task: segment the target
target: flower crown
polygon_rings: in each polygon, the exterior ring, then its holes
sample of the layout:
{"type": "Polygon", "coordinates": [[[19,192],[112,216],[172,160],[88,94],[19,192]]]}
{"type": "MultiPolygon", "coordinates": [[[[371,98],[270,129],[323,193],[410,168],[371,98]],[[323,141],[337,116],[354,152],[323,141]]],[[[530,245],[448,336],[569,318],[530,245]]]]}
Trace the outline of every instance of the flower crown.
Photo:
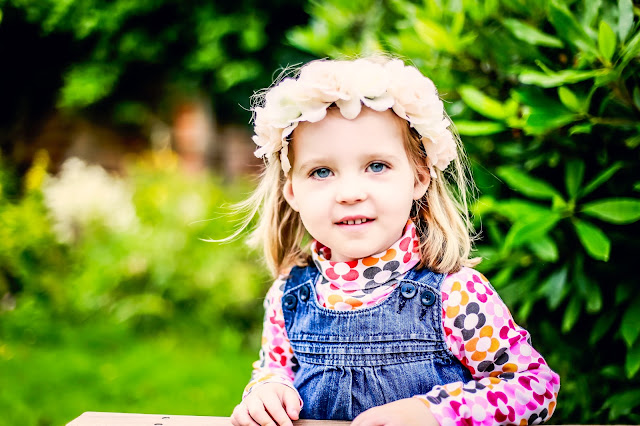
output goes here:
{"type": "Polygon", "coordinates": [[[326,116],[327,108],[335,104],[346,119],[356,119],[363,105],[377,111],[384,111],[390,108],[400,117],[406,120],[419,133],[427,155],[427,162],[432,178],[436,177],[434,167],[442,171],[457,157],[457,145],[449,127],[451,123],[444,111],[443,104],[432,81],[423,75],[414,66],[406,66],[400,59],[393,59],[383,64],[369,59],[359,59],[352,61],[316,60],[302,67],[297,78],[286,78],[268,90],[261,106],[252,107],[255,134],[252,139],[259,147],[255,152],[256,157],[262,158],[279,152],[282,169],[286,175],[291,168],[288,156],[288,138],[301,121],[318,122],[326,116]]]}

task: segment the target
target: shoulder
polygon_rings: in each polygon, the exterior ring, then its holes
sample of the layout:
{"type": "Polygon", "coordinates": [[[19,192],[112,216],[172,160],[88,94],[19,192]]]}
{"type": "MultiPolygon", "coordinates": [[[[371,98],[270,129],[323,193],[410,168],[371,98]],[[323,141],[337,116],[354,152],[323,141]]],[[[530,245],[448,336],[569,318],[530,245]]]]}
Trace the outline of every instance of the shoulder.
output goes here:
{"type": "Polygon", "coordinates": [[[472,292],[475,288],[482,289],[483,287],[493,289],[488,279],[480,272],[470,267],[462,267],[459,271],[448,274],[444,280],[441,288],[443,293],[447,293],[464,288],[465,288],[472,292]]]}
{"type": "Polygon", "coordinates": [[[282,297],[287,279],[289,275],[281,274],[274,280],[266,294],[264,303],[266,307],[275,305],[279,303],[282,297]]]}
{"type": "Polygon", "coordinates": [[[444,305],[465,305],[471,302],[483,304],[496,300],[498,296],[486,277],[481,272],[469,267],[462,267],[458,272],[448,274],[445,278],[441,287],[441,291],[444,305]]]}

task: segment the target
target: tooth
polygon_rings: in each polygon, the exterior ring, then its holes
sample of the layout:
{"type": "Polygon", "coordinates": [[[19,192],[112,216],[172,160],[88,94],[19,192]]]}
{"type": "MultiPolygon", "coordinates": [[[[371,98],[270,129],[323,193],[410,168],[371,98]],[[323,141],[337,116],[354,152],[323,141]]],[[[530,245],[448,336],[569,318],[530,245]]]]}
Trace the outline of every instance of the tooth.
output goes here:
{"type": "Polygon", "coordinates": [[[360,219],[356,219],[355,222],[356,226],[358,224],[362,224],[360,223],[364,222],[360,219]]]}
{"type": "Polygon", "coordinates": [[[353,225],[354,223],[354,221],[353,220],[349,220],[348,223],[349,225],[353,225]]]}

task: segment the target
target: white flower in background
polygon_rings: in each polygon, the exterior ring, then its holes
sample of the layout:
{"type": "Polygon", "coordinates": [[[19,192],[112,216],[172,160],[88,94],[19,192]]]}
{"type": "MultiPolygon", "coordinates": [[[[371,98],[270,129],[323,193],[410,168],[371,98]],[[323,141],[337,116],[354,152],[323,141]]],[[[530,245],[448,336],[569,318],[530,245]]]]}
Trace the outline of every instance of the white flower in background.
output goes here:
{"type": "Polygon", "coordinates": [[[138,220],[132,200],[132,192],[123,180],[109,175],[102,167],[94,165],[88,165],[79,158],[71,158],[64,162],[58,176],[48,178],[43,187],[44,199],[53,221],[53,229],[60,242],[71,242],[75,240],[80,232],[90,223],[95,221],[102,224],[113,231],[122,232],[134,229],[138,224],[138,220]]]}

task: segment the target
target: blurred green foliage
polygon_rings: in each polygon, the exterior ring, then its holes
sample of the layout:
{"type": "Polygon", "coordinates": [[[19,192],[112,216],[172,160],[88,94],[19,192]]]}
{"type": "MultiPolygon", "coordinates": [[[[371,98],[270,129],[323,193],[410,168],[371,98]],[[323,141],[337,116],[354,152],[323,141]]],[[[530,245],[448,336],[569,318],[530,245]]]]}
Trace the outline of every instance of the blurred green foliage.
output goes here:
{"type": "Polygon", "coordinates": [[[640,153],[640,54],[639,9],[629,0],[530,0],[358,1],[330,0],[310,4],[311,23],[288,34],[291,43],[316,55],[336,57],[372,52],[383,49],[410,59],[435,82],[471,157],[474,177],[482,193],[474,207],[477,227],[483,231],[478,253],[486,259],[479,266],[498,289],[519,322],[530,330],[535,344],[561,376],[561,389],[554,423],[640,422],[640,297],[635,265],[640,239],[640,180],[637,173],[640,153]]]}
{"type": "Polygon", "coordinates": [[[227,237],[237,224],[227,205],[238,200],[252,188],[249,182],[222,185],[221,180],[209,174],[188,177],[178,169],[176,155],[162,151],[128,163],[125,177],[112,177],[106,183],[115,187],[124,181],[131,189],[131,200],[136,216],[127,228],[109,228],[108,218],[93,212],[94,221],[80,221],[74,212],[107,196],[111,216],[126,208],[99,183],[86,165],[71,179],[64,180],[67,209],[56,213],[47,197],[54,179],[46,174],[47,158],[42,152],[22,180],[6,164],[1,168],[0,229],[0,409],[3,413],[0,424],[41,425],[62,424],[86,411],[153,412],[228,416],[241,394],[259,347],[263,297],[271,278],[240,239],[223,245],[202,240],[227,237]],[[65,217],[73,219],[71,239],[63,239],[57,226],[65,217]]]}
{"type": "Polygon", "coordinates": [[[199,0],[117,0],[111,1],[89,0],[0,0],[0,57],[6,66],[0,67],[0,93],[12,102],[0,103],[0,147],[6,156],[22,163],[23,171],[27,166],[23,153],[30,149],[22,145],[37,135],[42,122],[57,108],[67,115],[77,114],[96,122],[148,138],[152,124],[158,120],[171,121],[174,105],[184,98],[206,98],[220,122],[248,123],[245,108],[249,107],[249,99],[255,88],[269,86],[273,72],[282,64],[295,63],[308,59],[308,55],[283,43],[285,32],[294,25],[304,24],[308,18],[302,9],[303,3],[293,0],[215,2],[199,0]]]}
{"type": "MultiPolygon", "coordinates": [[[[209,333],[211,324],[221,324],[249,332],[260,318],[261,294],[269,280],[268,275],[255,261],[257,254],[248,250],[241,240],[223,244],[202,240],[224,238],[232,232],[237,220],[228,211],[228,204],[250,190],[248,182],[224,186],[212,176],[188,176],[178,170],[176,157],[170,153],[154,153],[147,159],[132,163],[127,169],[126,181],[133,190],[132,201],[137,219],[124,229],[111,229],[94,209],[89,212],[96,220],[84,222],[73,216],[80,208],[72,199],[82,198],[80,205],[85,206],[109,195],[106,188],[87,184],[86,180],[97,179],[84,169],[66,182],[64,204],[73,206],[58,213],[47,204],[45,195],[52,191],[45,173],[46,159],[40,156],[25,178],[25,195],[13,201],[4,193],[0,203],[1,240],[0,245],[0,296],[11,309],[0,311],[8,319],[0,324],[4,336],[17,338],[29,328],[31,318],[74,323],[98,320],[124,324],[132,330],[160,330],[182,326],[209,333]],[[59,237],[57,224],[65,221],[72,224],[71,240],[59,237]]],[[[128,207],[113,197],[108,214],[112,216],[128,207]]],[[[40,337],[47,338],[52,330],[32,329],[40,337]]],[[[111,185],[116,185],[121,178],[113,178],[111,185]]]]}

